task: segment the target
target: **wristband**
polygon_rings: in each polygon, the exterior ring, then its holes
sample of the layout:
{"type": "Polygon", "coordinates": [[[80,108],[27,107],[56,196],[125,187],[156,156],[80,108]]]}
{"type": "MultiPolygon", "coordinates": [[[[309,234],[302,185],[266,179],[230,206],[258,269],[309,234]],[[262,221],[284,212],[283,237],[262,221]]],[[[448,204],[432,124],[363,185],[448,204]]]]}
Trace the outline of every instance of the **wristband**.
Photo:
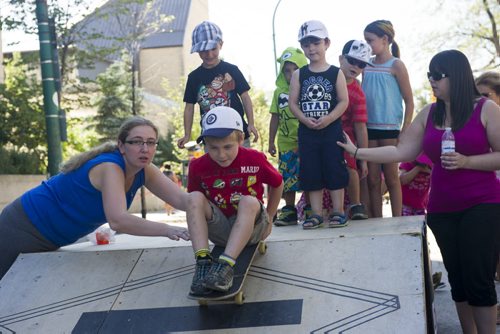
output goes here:
{"type": "Polygon", "coordinates": [[[359,148],[358,146],[355,151],[354,156],[353,156],[356,161],[356,156],[359,148]]]}

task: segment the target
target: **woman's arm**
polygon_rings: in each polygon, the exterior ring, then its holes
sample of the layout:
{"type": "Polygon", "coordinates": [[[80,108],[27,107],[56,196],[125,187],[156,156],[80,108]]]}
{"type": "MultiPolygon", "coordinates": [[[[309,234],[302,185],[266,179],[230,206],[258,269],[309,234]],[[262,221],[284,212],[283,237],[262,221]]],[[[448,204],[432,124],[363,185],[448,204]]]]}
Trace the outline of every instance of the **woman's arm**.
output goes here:
{"type": "Polygon", "coordinates": [[[478,155],[468,156],[463,155],[458,152],[448,153],[441,156],[441,159],[445,168],[450,170],[462,168],[486,171],[491,171],[500,170],[500,107],[490,100],[487,100],[482,107],[481,116],[481,121],[486,130],[488,141],[492,149],[492,152],[478,155]]]}
{"type": "Polygon", "coordinates": [[[112,229],[118,232],[141,236],[164,236],[174,240],[181,238],[185,240],[189,240],[189,235],[186,229],[178,227],[173,227],[167,224],[154,222],[140,218],[131,214],[127,210],[125,189],[126,185],[124,172],[119,166],[113,163],[103,163],[94,167],[89,173],[93,184],[95,188],[101,191],[105,215],[108,223],[112,229]]]}
{"type": "Polygon", "coordinates": [[[385,163],[411,161],[415,160],[415,159],[422,150],[422,143],[428,114],[429,114],[430,105],[428,105],[421,110],[416,117],[406,130],[400,134],[397,146],[384,146],[372,148],[357,148],[346,134],[347,143],[337,142],[339,146],[343,147],[346,151],[352,155],[356,154],[355,159],[364,160],[380,163],[385,163]]]}
{"type": "Polygon", "coordinates": [[[171,205],[175,208],[186,212],[187,206],[187,193],[174,182],[166,176],[154,165],[150,164],[145,169],[145,178],[146,176],[145,184],[146,188],[152,192],[156,196],[165,202],[171,205]]]}

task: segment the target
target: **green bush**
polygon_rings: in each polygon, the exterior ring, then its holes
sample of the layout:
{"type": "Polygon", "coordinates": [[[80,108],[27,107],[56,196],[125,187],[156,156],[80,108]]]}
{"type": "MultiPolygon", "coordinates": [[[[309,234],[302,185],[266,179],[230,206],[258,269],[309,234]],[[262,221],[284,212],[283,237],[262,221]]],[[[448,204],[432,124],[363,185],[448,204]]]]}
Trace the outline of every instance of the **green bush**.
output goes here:
{"type": "Polygon", "coordinates": [[[40,159],[36,153],[22,152],[11,150],[6,149],[0,147],[0,174],[21,174],[25,175],[36,174],[46,174],[46,167],[40,159]]]}

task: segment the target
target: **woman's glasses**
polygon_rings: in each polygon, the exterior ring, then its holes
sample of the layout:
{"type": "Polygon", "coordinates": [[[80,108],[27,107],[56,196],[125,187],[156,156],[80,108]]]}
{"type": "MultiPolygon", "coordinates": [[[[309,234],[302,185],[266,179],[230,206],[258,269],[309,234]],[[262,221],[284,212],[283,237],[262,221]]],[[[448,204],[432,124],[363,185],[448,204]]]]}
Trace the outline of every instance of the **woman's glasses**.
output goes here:
{"type": "Polygon", "coordinates": [[[435,72],[427,72],[427,76],[429,80],[432,79],[434,81],[438,81],[444,78],[448,77],[449,76],[443,73],[435,72]]]}
{"type": "Polygon", "coordinates": [[[356,66],[361,69],[364,69],[367,65],[366,63],[349,57],[347,56],[345,56],[345,57],[349,64],[356,66]]]}
{"type": "Polygon", "coordinates": [[[143,147],[145,144],[148,148],[152,148],[157,146],[158,142],[153,140],[149,140],[145,141],[137,139],[138,140],[131,140],[125,141],[125,143],[138,147],[143,147]]]}

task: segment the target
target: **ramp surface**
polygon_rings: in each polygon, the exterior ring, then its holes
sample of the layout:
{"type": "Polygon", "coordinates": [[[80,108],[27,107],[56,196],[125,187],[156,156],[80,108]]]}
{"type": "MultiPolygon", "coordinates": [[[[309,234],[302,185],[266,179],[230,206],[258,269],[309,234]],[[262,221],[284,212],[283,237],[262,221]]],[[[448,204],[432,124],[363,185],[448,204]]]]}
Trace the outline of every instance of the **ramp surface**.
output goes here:
{"type": "MultiPolygon", "coordinates": [[[[148,238],[135,238],[136,249],[103,251],[114,246],[91,246],[84,244],[69,247],[70,251],[21,255],[0,284],[0,333],[158,333],[206,331],[216,333],[426,333],[424,271],[422,247],[422,217],[407,217],[352,222],[347,228],[304,231],[298,226],[275,228],[267,243],[267,254],[257,255],[244,287],[246,299],[244,305],[238,306],[232,303],[213,303],[203,308],[186,297],[193,274],[194,264],[192,249],[188,242],[179,247],[146,248],[148,238]]],[[[116,245],[121,244],[119,235],[116,245]]]]}

